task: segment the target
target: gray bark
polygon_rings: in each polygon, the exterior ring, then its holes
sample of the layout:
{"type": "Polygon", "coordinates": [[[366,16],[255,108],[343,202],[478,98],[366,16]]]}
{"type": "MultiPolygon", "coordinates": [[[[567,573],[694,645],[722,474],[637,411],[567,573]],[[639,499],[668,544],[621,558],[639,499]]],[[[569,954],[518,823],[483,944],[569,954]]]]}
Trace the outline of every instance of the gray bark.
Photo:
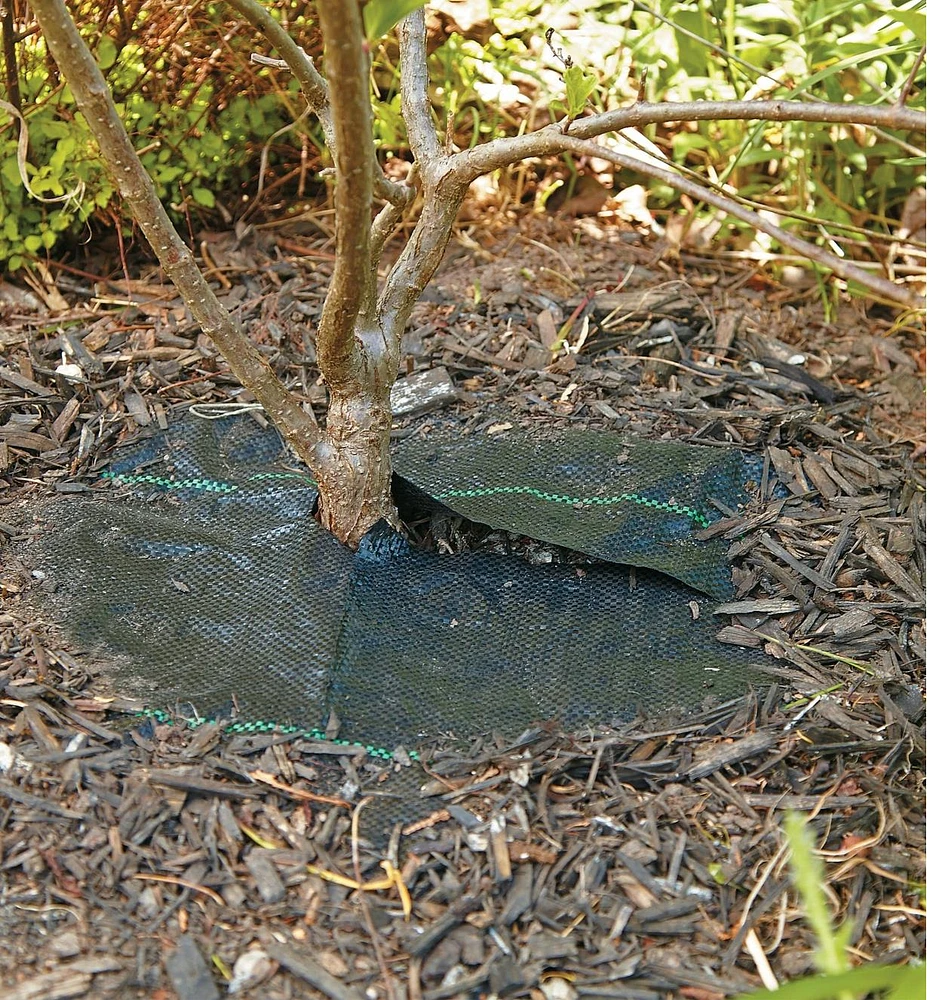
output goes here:
{"type": "Polygon", "coordinates": [[[100,147],[102,157],[117,189],[122,194],[169,278],[175,284],[195,319],[223,354],[236,377],[249,389],[296,452],[308,462],[316,433],[315,426],[235,320],[216,297],[168,217],[114,107],[110,91],[98,67],[61,0],[34,0],[32,7],[42,29],[43,35],[100,147]]]}

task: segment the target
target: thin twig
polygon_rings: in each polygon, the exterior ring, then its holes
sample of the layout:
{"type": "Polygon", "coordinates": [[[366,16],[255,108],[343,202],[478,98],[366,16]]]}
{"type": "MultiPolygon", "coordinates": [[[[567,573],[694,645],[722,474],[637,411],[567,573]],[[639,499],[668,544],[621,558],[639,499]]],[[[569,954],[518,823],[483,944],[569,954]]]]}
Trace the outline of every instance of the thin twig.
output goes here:
{"type": "MultiPolygon", "coordinates": [[[[927,121],[924,113],[903,108],[854,104],[775,100],[771,101],[708,101],[641,103],[575,120],[571,126],[570,136],[579,139],[591,139],[606,133],[631,127],[640,128],[657,123],[719,120],[768,121],[797,121],[869,125],[906,130],[923,130],[927,121]]],[[[469,182],[484,174],[510,165],[523,159],[560,151],[550,140],[561,132],[559,125],[553,124],[526,135],[496,139],[454,155],[452,169],[460,169],[469,182]]]]}
{"type": "Polygon", "coordinates": [[[449,169],[455,158],[442,150],[428,97],[428,81],[424,15],[419,9],[400,21],[400,63],[402,107],[410,142],[422,180],[423,192],[422,212],[405,246],[391,269],[377,306],[381,327],[387,339],[398,343],[412,308],[440,264],[456,218],[470,182],[460,171],[449,169]]]}
{"type": "Polygon", "coordinates": [[[900,108],[904,107],[914,83],[917,74],[924,60],[927,49],[927,42],[921,48],[914,62],[907,78],[895,103],[895,107],[900,108]]]}
{"type": "Polygon", "coordinates": [[[604,159],[620,167],[640,172],[657,179],[696,199],[701,200],[749,224],[805,257],[831,270],[841,278],[854,281],[890,301],[896,301],[917,309],[920,300],[908,289],[875,275],[871,275],[861,268],[828,252],[773,224],[760,215],[726,196],[704,187],[650,162],[613,151],[599,144],[566,136],[556,130],[550,132],[551,145],[585,155],[604,159]]]}
{"type": "MultiPolygon", "coordinates": [[[[376,274],[378,270],[385,245],[400,222],[404,213],[403,208],[392,203],[387,203],[376,216],[371,228],[371,273],[376,274]]],[[[371,282],[367,289],[361,311],[362,315],[370,322],[374,321],[377,304],[375,292],[375,283],[371,282]]],[[[410,193],[414,194],[416,180],[419,173],[418,161],[414,161],[409,170],[405,183],[410,193]]]]}

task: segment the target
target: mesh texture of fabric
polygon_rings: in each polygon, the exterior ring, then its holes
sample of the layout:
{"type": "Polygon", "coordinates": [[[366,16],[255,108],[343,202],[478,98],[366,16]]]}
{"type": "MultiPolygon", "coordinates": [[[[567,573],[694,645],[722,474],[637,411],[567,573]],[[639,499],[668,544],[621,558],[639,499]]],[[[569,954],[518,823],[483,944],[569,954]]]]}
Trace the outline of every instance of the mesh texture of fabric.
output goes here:
{"type": "Polygon", "coordinates": [[[286,465],[278,436],[247,417],[208,422],[190,417],[121,456],[107,472],[115,487],[57,499],[46,507],[37,561],[55,588],[50,600],[76,642],[145,681],[152,707],[190,701],[202,714],[224,713],[234,701],[239,718],[317,728],[336,711],[342,737],[384,747],[408,745],[445,732],[463,736],[494,730],[511,736],[539,720],[557,720],[567,727],[627,720],[637,711],[698,707],[706,697],[737,696],[755,679],[755,653],[716,642],[708,595],[727,596],[731,583],[720,546],[694,537],[717,513],[710,500],[732,507],[743,502],[743,463],[735,453],[574,433],[538,441],[473,438],[408,442],[396,466],[416,488],[475,520],[575,548],[610,562],[533,566],[517,558],[477,551],[450,555],[417,550],[385,524],[375,527],[354,554],[312,519],[317,490],[306,472],[286,465]]]}

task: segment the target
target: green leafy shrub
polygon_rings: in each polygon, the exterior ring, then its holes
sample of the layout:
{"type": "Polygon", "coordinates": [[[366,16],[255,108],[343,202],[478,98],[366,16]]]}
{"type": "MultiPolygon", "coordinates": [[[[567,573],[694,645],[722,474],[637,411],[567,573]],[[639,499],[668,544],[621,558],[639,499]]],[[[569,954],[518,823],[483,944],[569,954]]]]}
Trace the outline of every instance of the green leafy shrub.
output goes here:
{"type": "MultiPolygon", "coordinates": [[[[257,174],[262,146],[280,129],[298,117],[300,110],[295,80],[281,92],[270,77],[249,66],[248,57],[253,40],[245,33],[231,36],[213,3],[200,11],[204,21],[187,24],[188,12],[154,21],[147,13],[160,5],[142,4],[136,25],[128,27],[114,17],[97,27],[100,5],[86,4],[78,11],[85,33],[97,32],[92,46],[158,193],[174,217],[208,213],[231,194],[236,200],[257,174]],[[217,49],[217,38],[226,43],[217,49]]],[[[94,141],[67,88],[59,83],[38,34],[27,34],[17,48],[19,85],[30,138],[26,169],[33,191],[50,199],[72,192],[68,200],[52,204],[33,199],[22,185],[17,164],[18,122],[0,113],[0,263],[11,271],[52,250],[60,241],[89,235],[91,219],[111,226],[120,216],[118,196],[100,163],[94,141]]],[[[305,5],[278,4],[300,15],[305,5]]]]}
{"type": "MultiPolygon", "coordinates": [[[[454,31],[431,57],[438,102],[456,117],[459,144],[471,144],[523,126],[535,127],[576,107],[557,48],[574,60],[573,74],[595,74],[598,83],[586,102],[590,111],[628,106],[637,99],[683,101],[795,98],[889,104],[899,95],[927,33],[924,0],[816,0],[800,3],[734,2],[730,0],[652,0],[648,3],[613,0],[580,0],[566,5],[546,0],[508,0],[490,5],[490,26],[480,25],[483,43],[454,31]],[[545,27],[556,26],[552,46],[545,44],[545,27]],[[519,93],[505,98],[503,83],[519,93]]],[[[675,161],[781,213],[807,216],[848,227],[848,242],[860,239],[855,227],[886,228],[887,218],[897,218],[909,192],[924,181],[923,139],[853,126],[732,122],[671,123],[647,128],[646,133],[675,161]]],[[[645,179],[656,206],[669,207],[679,199],[675,190],[645,179]]],[[[922,65],[907,101],[911,107],[924,107],[924,70],[922,65]]]]}
{"type": "MultiPolygon", "coordinates": [[[[797,97],[834,101],[889,102],[897,97],[925,37],[924,0],[820,0],[772,4],[758,0],[571,0],[500,0],[487,5],[484,18],[463,28],[455,24],[456,5],[436,0],[431,11],[431,80],[439,121],[450,121],[457,146],[469,146],[579,112],[627,106],[642,92],[649,101],[797,97]],[[553,47],[573,58],[571,79],[553,47]],[[544,40],[547,28],[555,28],[551,46],[544,40]]],[[[251,49],[268,50],[222,3],[156,4],[148,0],[119,5],[78,0],[76,14],[112,86],[159,193],[177,218],[190,212],[202,224],[218,209],[227,208],[226,221],[241,211],[255,192],[262,148],[280,127],[296,122],[289,133],[273,140],[268,182],[307,173],[323,164],[316,127],[299,118],[304,105],[288,72],[259,69],[248,63],[251,49]]],[[[924,168],[915,137],[886,135],[871,129],[792,123],[701,122],[651,126],[646,134],[674,160],[792,219],[788,224],[816,234],[807,217],[844,227],[848,254],[873,256],[862,228],[887,231],[911,189],[923,182],[924,168]]],[[[95,147],[31,25],[20,23],[19,76],[30,134],[29,173],[36,191],[51,197],[79,187],[79,196],[55,205],[36,202],[22,189],[16,164],[17,125],[0,114],[0,261],[12,270],[101,224],[111,226],[121,217],[117,197],[97,162],[95,147]]],[[[384,156],[406,156],[406,138],[396,90],[396,43],[388,38],[373,45],[375,77],[380,88],[375,139],[384,156]]],[[[320,55],[310,0],[263,0],[313,57],[320,55]]],[[[677,203],[676,191],[647,180],[653,205],[667,208],[677,203]]],[[[924,106],[923,66],[908,99],[911,106],[924,106]]]]}

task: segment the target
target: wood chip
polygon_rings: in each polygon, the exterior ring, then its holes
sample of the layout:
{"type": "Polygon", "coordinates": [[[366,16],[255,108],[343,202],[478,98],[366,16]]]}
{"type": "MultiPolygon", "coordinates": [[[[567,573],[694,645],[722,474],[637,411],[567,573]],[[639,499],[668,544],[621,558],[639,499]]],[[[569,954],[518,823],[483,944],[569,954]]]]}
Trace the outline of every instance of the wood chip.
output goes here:
{"type": "Polygon", "coordinates": [[[12,783],[5,780],[0,780],[0,799],[6,798],[46,813],[68,819],[83,819],[85,814],[65,807],[55,802],[34,794],[25,791],[12,783]]]}
{"type": "Polygon", "coordinates": [[[884,575],[909,596],[919,600],[923,599],[924,593],[924,586],[919,586],[881,544],[867,521],[861,520],[857,529],[857,534],[866,552],[873,560],[884,575]]]}
{"type": "Polygon", "coordinates": [[[192,935],[186,934],[180,936],[176,948],[165,957],[165,965],[172,985],[180,1000],[220,1000],[220,995],[211,974],[210,969],[200,952],[192,935]]]}
{"type": "MultiPolygon", "coordinates": [[[[609,329],[624,322],[634,322],[647,318],[658,318],[684,315],[700,311],[702,307],[688,283],[681,281],[669,281],[650,287],[613,293],[603,292],[596,295],[594,301],[594,310],[597,315],[605,317],[602,327],[609,329]]],[[[571,302],[567,304],[571,307],[579,303],[571,302]]]]}
{"type": "Polygon", "coordinates": [[[364,993],[346,985],[327,971],[302,949],[298,951],[293,947],[274,941],[269,941],[264,945],[269,956],[331,1000],[365,1000],[364,993]]]}
{"type": "Polygon", "coordinates": [[[694,762],[679,773],[681,777],[694,780],[706,777],[723,767],[746,760],[766,753],[777,744],[781,735],[767,730],[759,731],[739,739],[709,747],[697,754],[694,762]]]}
{"type": "Polygon", "coordinates": [[[5,366],[0,366],[0,380],[12,385],[21,390],[30,394],[40,396],[49,396],[55,394],[48,388],[20,374],[5,366]]]}
{"type": "Polygon", "coordinates": [[[802,460],[802,467],[808,478],[825,499],[831,500],[838,494],[839,490],[832,479],[828,476],[825,466],[814,455],[806,454],[802,460]]]}
{"type": "Polygon", "coordinates": [[[264,903],[271,905],[279,902],[286,896],[286,888],[267,852],[260,849],[252,849],[245,859],[245,863],[257,885],[258,891],[264,903]]]}
{"type": "Polygon", "coordinates": [[[760,535],[760,541],[769,551],[797,573],[804,577],[822,590],[830,591],[835,589],[834,585],[822,575],[793,556],[781,545],[773,540],[768,534],[764,533],[760,535]]]}
{"type": "Polygon", "coordinates": [[[148,426],[151,422],[151,415],[143,397],[137,393],[133,392],[126,392],[123,397],[127,408],[130,414],[140,426],[148,426]]]}
{"type": "Polygon", "coordinates": [[[787,614],[801,609],[800,605],[793,601],[777,598],[748,600],[730,602],[719,605],[713,609],[713,614],[769,614],[776,615],[787,614]]]}
{"type": "MultiPolygon", "coordinates": [[[[69,1000],[73,998],[86,996],[91,988],[93,975],[100,972],[116,971],[122,967],[117,959],[92,957],[78,960],[45,973],[31,976],[24,982],[6,989],[3,994],[4,1000],[69,1000]]],[[[203,1000],[210,1000],[204,995],[203,1000]]]]}
{"type": "Polygon", "coordinates": [[[52,451],[59,448],[59,443],[41,434],[17,430],[15,426],[5,425],[0,427],[0,437],[9,447],[42,453],[52,451]]]}
{"type": "Polygon", "coordinates": [[[259,796],[259,791],[252,786],[238,785],[225,782],[202,778],[198,776],[167,771],[155,770],[148,773],[147,778],[151,784],[169,787],[183,791],[212,796],[218,796],[226,798],[254,798],[259,796]]]}
{"type": "Polygon", "coordinates": [[[78,415],[81,407],[80,400],[76,397],[72,397],[65,405],[61,412],[52,424],[52,434],[56,442],[61,443],[66,437],[78,415]]]}

